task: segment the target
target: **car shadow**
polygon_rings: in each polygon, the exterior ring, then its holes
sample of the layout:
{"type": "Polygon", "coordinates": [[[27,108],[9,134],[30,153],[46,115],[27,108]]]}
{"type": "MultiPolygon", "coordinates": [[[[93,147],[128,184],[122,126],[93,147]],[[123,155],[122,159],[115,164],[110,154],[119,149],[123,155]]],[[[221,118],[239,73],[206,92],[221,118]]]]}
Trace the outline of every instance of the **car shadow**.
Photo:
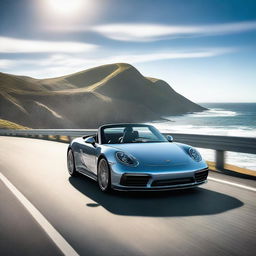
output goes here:
{"type": "Polygon", "coordinates": [[[217,214],[243,206],[243,202],[233,197],[201,187],[191,189],[155,192],[118,192],[116,191],[110,194],[106,194],[100,191],[96,182],[81,175],[77,177],[70,177],[69,182],[79,191],[86,196],[92,199],[95,202],[84,205],[87,207],[96,207],[101,206],[113,214],[131,216],[160,217],[183,216],[193,216],[217,214]]]}

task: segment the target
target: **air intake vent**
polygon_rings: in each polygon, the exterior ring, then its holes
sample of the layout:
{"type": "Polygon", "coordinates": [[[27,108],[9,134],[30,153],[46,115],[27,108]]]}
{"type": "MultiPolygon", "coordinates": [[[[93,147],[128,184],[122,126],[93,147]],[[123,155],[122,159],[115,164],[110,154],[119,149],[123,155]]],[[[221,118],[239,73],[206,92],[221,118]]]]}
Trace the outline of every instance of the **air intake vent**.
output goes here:
{"type": "Polygon", "coordinates": [[[127,174],[123,174],[121,179],[120,184],[124,186],[146,186],[150,178],[150,176],[148,175],[135,175],[127,174]]]}
{"type": "Polygon", "coordinates": [[[205,170],[201,170],[195,173],[195,178],[196,182],[202,182],[206,180],[208,175],[208,169],[203,169],[205,170]]]}
{"type": "Polygon", "coordinates": [[[192,178],[180,178],[178,179],[159,180],[155,180],[152,184],[152,186],[166,186],[177,185],[193,183],[194,181],[194,179],[192,178]]]}

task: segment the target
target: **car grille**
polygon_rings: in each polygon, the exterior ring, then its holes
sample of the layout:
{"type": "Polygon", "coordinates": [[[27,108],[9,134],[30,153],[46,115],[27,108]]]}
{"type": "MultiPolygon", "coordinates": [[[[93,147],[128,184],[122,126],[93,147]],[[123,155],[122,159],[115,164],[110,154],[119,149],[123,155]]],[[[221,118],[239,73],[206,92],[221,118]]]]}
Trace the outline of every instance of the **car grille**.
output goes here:
{"type": "Polygon", "coordinates": [[[124,186],[146,186],[150,178],[150,176],[148,175],[137,175],[123,174],[121,178],[120,184],[124,186]]]}
{"type": "Polygon", "coordinates": [[[195,182],[193,178],[179,178],[177,179],[173,179],[161,180],[157,180],[153,181],[152,186],[169,186],[174,185],[187,184],[195,182]]]}
{"type": "Polygon", "coordinates": [[[208,175],[208,169],[203,169],[205,170],[201,170],[195,173],[195,178],[196,182],[201,182],[206,180],[208,175]]]}

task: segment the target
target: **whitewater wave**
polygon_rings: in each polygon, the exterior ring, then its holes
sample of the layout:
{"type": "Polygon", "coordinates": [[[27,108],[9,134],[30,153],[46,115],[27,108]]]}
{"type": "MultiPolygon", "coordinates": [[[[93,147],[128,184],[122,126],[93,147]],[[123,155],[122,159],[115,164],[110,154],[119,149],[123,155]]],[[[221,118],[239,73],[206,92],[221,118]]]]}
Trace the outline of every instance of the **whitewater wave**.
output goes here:
{"type": "MultiPolygon", "coordinates": [[[[156,127],[162,132],[175,133],[194,134],[213,135],[232,136],[247,137],[251,137],[256,138],[256,127],[241,126],[209,126],[199,125],[185,124],[179,125],[174,122],[164,121],[166,122],[157,122],[151,123],[156,127]]],[[[235,165],[240,167],[245,168],[256,171],[256,155],[232,152],[227,152],[226,157],[227,163],[235,165]]],[[[205,159],[211,161],[215,161],[215,151],[208,149],[199,149],[205,159]]]]}
{"type": "Polygon", "coordinates": [[[202,112],[188,114],[189,117],[220,117],[228,117],[237,116],[238,114],[237,112],[233,111],[224,110],[219,108],[214,108],[212,109],[206,110],[202,112]]]}
{"type": "MultiPolygon", "coordinates": [[[[210,109],[200,112],[189,113],[181,116],[171,116],[165,117],[165,120],[157,121],[153,122],[152,124],[157,127],[160,131],[172,134],[176,133],[193,134],[209,135],[232,136],[256,138],[256,123],[255,119],[256,115],[256,104],[251,105],[245,104],[226,104],[228,105],[220,104],[211,104],[210,109]]],[[[226,162],[238,166],[256,171],[256,154],[250,154],[231,152],[226,152],[226,162]]],[[[210,149],[199,149],[205,159],[211,161],[215,161],[215,151],[210,149]]]]}
{"type": "Polygon", "coordinates": [[[245,137],[256,137],[256,129],[245,126],[211,126],[187,125],[177,125],[172,122],[157,122],[159,123],[154,122],[153,125],[157,127],[160,131],[164,132],[177,133],[193,134],[212,135],[232,136],[245,137]]]}

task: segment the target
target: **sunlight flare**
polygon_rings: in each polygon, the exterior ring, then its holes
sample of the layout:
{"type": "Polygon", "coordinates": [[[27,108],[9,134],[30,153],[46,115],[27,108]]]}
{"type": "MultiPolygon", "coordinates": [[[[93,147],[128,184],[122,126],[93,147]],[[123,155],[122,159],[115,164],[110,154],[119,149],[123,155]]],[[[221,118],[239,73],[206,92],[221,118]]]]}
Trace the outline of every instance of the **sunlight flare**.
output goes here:
{"type": "Polygon", "coordinates": [[[59,15],[70,16],[76,15],[78,11],[79,12],[80,12],[86,1],[82,0],[47,0],[49,8],[55,13],[59,15]]]}

